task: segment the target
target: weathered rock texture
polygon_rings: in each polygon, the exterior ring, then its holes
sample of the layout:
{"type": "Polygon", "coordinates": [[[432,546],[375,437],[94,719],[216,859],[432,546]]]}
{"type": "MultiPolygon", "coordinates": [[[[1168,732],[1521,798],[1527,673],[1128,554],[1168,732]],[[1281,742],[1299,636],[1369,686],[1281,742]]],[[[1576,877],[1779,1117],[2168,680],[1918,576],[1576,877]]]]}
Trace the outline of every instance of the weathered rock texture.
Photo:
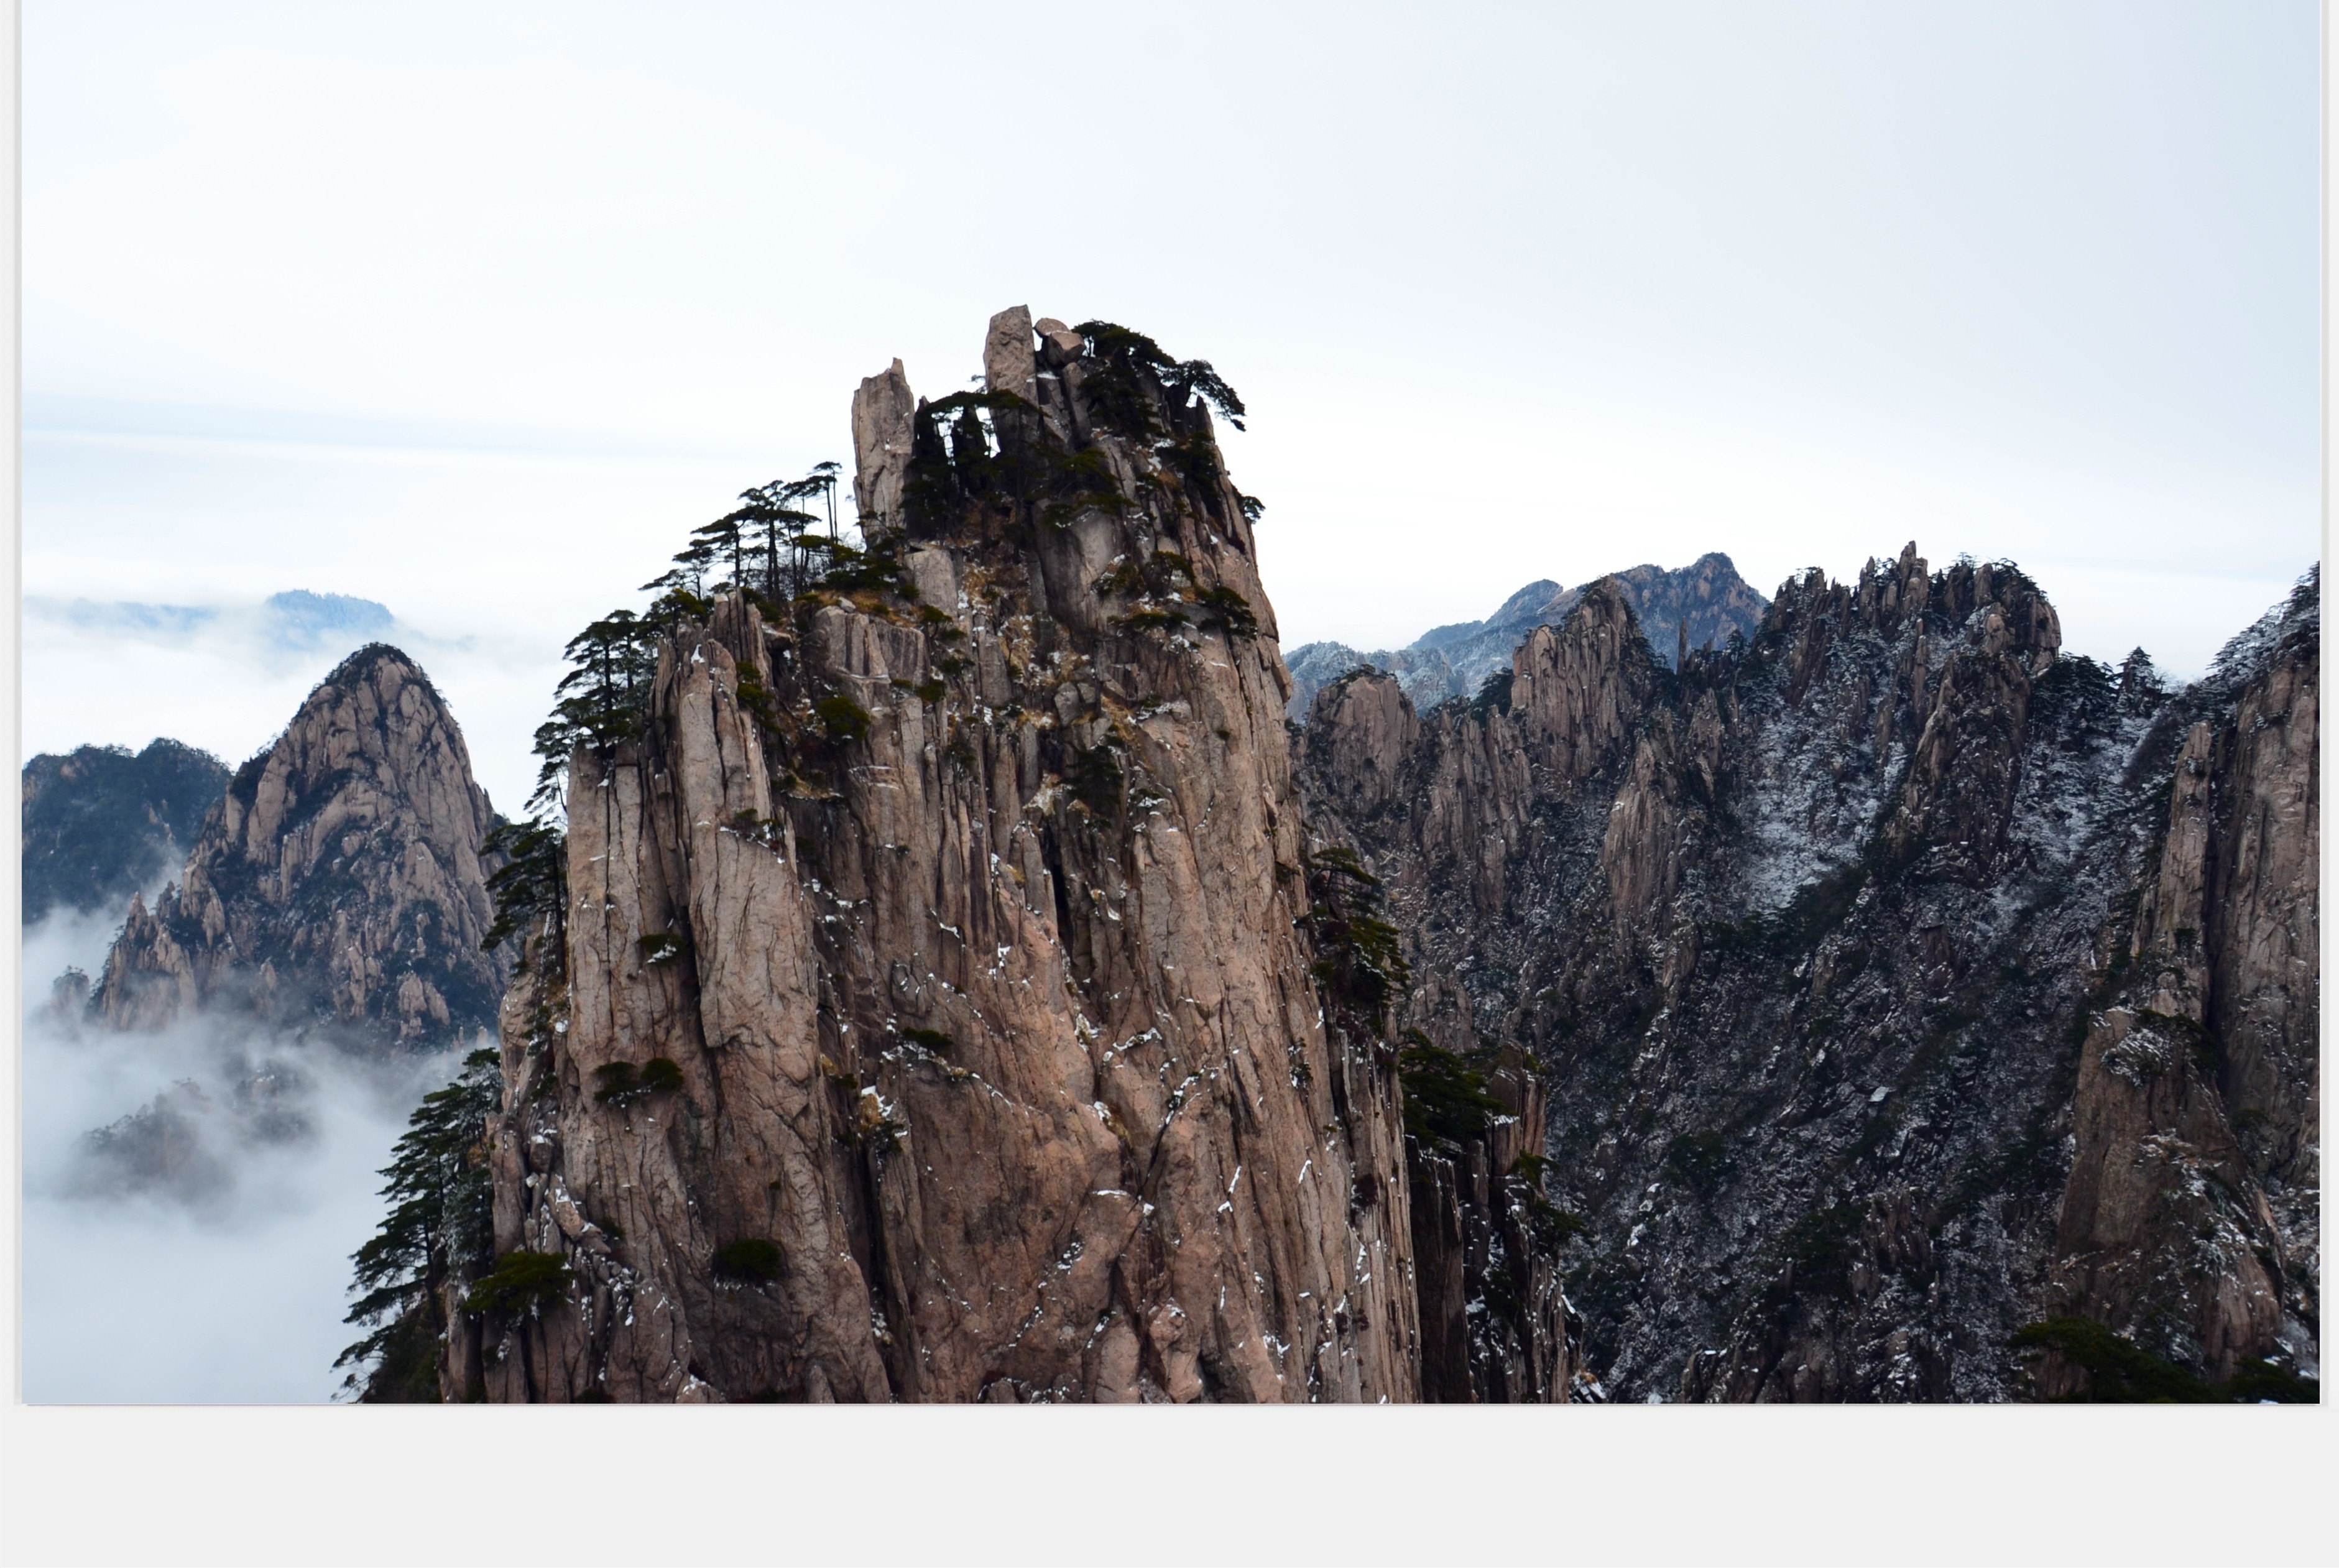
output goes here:
{"type": "Polygon", "coordinates": [[[196,840],[181,879],[149,907],[135,898],[90,1001],[94,1014],[114,1028],[158,1028],[202,1007],[244,1011],[286,1030],[367,1045],[424,1048],[493,1024],[508,964],[480,949],[493,913],[483,877],[482,849],[493,820],[487,797],[473,781],[461,732],[425,675],[400,651],[377,643],[352,655],[311,693],[280,739],[237,771],[196,840]]]}
{"type": "MultiPolygon", "coordinates": [[[[1374,667],[1394,675],[1416,709],[1424,712],[1447,699],[1475,695],[1487,679],[1509,669],[1513,654],[1535,627],[1559,625],[1571,614],[1584,589],[1541,580],[1523,587],[1485,620],[1436,627],[1403,649],[1362,652],[1336,642],[1308,643],[1288,656],[1294,690],[1287,715],[1304,725],[1317,691],[1356,668],[1374,667]]],[[[1601,579],[1614,584],[1630,606],[1661,664],[1673,667],[1688,650],[1726,646],[1732,636],[1751,636],[1762,619],[1767,602],[1740,577],[1728,556],[1712,552],[1686,567],[1670,570],[1644,564],[1601,579]]]]}
{"type": "Polygon", "coordinates": [[[1077,331],[1016,310],[991,323],[984,394],[913,405],[900,367],[863,385],[853,420],[870,560],[785,606],[732,592],[666,637],[639,739],[570,764],[566,919],[505,1003],[505,1109],[492,1130],[498,1267],[537,1254],[567,1270],[558,1296],[485,1316],[449,1357],[449,1391],[500,1399],[1409,1400],[1422,1392],[1410,1211],[1394,1050],[1327,1014],[1283,710],[1288,693],[1241,498],[1228,480],[1191,367],[1121,353],[1112,331],[1077,331]]]}
{"type": "MultiPolygon", "coordinates": [[[[2221,1381],[2263,1360],[2313,1367],[2319,1324],[2318,577],[2227,650],[2209,679],[2159,715],[2159,735],[2184,736],[2165,781],[2166,817],[2137,891],[2131,931],[2107,966],[2106,985],[2123,1003],[2094,1015],[2083,1046],[2074,1119],[2072,1167],[2060,1208],[2052,1299],[2060,1309],[2103,1322],[2152,1350],[2221,1381]]],[[[2046,1376],[2060,1388],[2085,1391],[2070,1367],[2050,1363],[2046,1376]]]]}
{"type": "Polygon", "coordinates": [[[1515,1047],[1500,1054],[1484,1077],[1499,1109],[1486,1120],[1482,1134],[1445,1144],[1426,1130],[1408,1141],[1408,1170],[1423,1339],[1422,1397],[1446,1403],[1545,1403],[1566,1398],[1573,1329],[1560,1286],[1548,1201],[1540,1195],[1541,1145],[1546,1107],[1535,1064],[1515,1047]]]}
{"type": "Polygon", "coordinates": [[[2212,678],[2171,695],[2139,655],[2121,672],[2061,655],[2054,611],[2017,569],[1962,563],[1935,574],[1910,548],[1844,585],[1805,575],[1784,585],[1752,638],[1663,666],[1639,635],[1622,585],[1592,584],[1564,622],[1525,637],[1508,687],[1418,714],[1391,676],[1358,672],[1320,693],[1300,745],[1310,811],[1381,876],[1416,978],[1403,1016],[1453,1052],[1513,1040],[1531,1049],[1549,1081],[1545,1197],[1585,1224],[1567,1259],[1588,1365],[1615,1396],[1708,1399],[1989,1399],[2087,1391],[2086,1375],[2010,1345],[2025,1324],[2090,1316],[2191,1376],[2218,1381],[2261,1358],[2312,1373],[2317,1327],[2315,581],[2227,651],[2212,678]]]}

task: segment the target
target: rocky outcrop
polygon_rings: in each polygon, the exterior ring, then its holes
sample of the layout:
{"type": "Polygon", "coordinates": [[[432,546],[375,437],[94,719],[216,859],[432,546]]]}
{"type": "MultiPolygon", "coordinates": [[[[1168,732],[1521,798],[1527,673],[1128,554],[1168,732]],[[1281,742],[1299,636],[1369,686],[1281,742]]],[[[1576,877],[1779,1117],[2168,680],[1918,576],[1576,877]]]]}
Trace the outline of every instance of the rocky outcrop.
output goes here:
{"type": "MultiPolygon", "coordinates": [[[[1986,565],[1944,577],[1939,615],[1964,633],[1939,651],[1939,669],[1927,672],[1923,691],[1910,685],[1924,712],[1894,812],[1881,837],[1889,857],[1927,856],[1919,874],[1986,885],[1994,880],[2009,844],[2033,682],[2053,666],[2060,645],[2059,622],[2043,597],[2019,574],[1986,565]]],[[[1911,648],[1912,658],[1929,663],[1935,651],[1926,638],[1911,648]]],[[[1906,597],[1920,606],[1924,596],[1911,577],[1906,597]]]]}
{"type": "MultiPolygon", "coordinates": [[[[2150,1352],[2220,1382],[2255,1366],[2314,1368],[2319,1317],[2318,784],[2319,576],[2226,650],[2208,681],[2160,715],[2161,734],[2184,735],[2166,778],[2166,818],[2137,890],[2132,930],[2116,945],[2102,984],[2124,1002],[2094,1014],[2086,1035],[2075,1100],[2073,1162],[2060,1204],[2052,1300],[2058,1311],[2107,1324],[2150,1352]]],[[[2058,1392],[2087,1392],[2087,1377],[2056,1353],[2040,1377],[2058,1392]]]]}
{"type": "Polygon", "coordinates": [[[83,1137],[79,1192],[113,1197],[130,1192],[162,1191],[183,1198],[204,1198],[224,1188],[232,1179],[229,1170],[203,1137],[202,1124],[214,1110],[211,1100],[193,1080],[181,1080],[139,1109],[83,1137]]]}
{"type": "Polygon", "coordinates": [[[2306,1021],[2314,1009],[2314,580],[2196,688],[2169,693],[2139,654],[2120,672],[2063,655],[2054,610],[2016,568],[1964,562],[1934,573],[1911,547],[1840,585],[1811,572],[1788,581],[1750,636],[1660,664],[1619,591],[1586,588],[1569,619],[1522,636],[1509,685],[1421,715],[1389,676],[1355,674],[1318,696],[1298,748],[1309,808],[1382,880],[1415,981],[1401,1014],[1449,1051],[1525,1046],[1549,1085],[1542,1196],[1583,1224],[1567,1254],[1570,1297],[1584,1319],[1581,1370],[1623,1399],[1992,1399],[2087,1391],[2087,1377],[2013,1343],[2026,1325],[2092,1317],[2204,1389],[2264,1362],[2313,1368],[2316,1071],[2306,1021]]]}
{"type": "Polygon", "coordinates": [[[1569,784],[1614,767],[1629,755],[1633,730],[1658,684],[1656,666],[1620,585],[1611,578],[1588,587],[1563,627],[1539,626],[1526,637],[1515,656],[1509,705],[1532,763],[1559,784],[1569,784]]]}
{"type": "Polygon", "coordinates": [[[67,755],[42,754],[25,763],[22,776],[23,921],[28,927],[55,910],[119,910],[133,894],[150,888],[180,863],[228,782],[228,769],[208,754],[169,739],[156,739],[135,755],[123,747],[82,746],[67,755]]]}
{"type": "Polygon", "coordinates": [[[1327,686],[1315,704],[1321,719],[1312,731],[1317,766],[1341,778],[1349,788],[1348,804],[1353,811],[1368,816],[1389,807],[1406,785],[1405,772],[1421,735],[1421,723],[1395,679],[1343,679],[1327,686]]]}
{"type": "Polygon", "coordinates": [[[2230,1379],[2242,1358],[2279,1349],[2282,1321],[2280,1246],[2206,1065],[2203,1035],[2186,1020],[2116,1007],[2098,1016],[2083,1046],[2073,1113],[2074,1154],[2057,1227],[2056,1317],[2078,1314],[2110,1325],[2156,1353],[2195,1363],[2213,1379],[2230,1379]]]}
{"type": "Polygon", "coordinates": [[[902,513],[902,491],[911,454],[912,424],[916,404],[901,361],[897,358],[885,372],[865,379],[853,399],[851,424],[856,463],[854,489],[857,513],[866,532],[880,532],[893,525],[902,513]]]}
{"type": "Polygon", "coordinates": [[[135,898],[90,1001],[94,1015],[117,1029],[158,1028],[201,1008],[229,1008],[294,1031],[371,1045],[419,1048],[443,1043],[494,1021],[507,962],[480,949],[492,916],[482,861],[493,813],[475,783],[460,730],[424,674],[398,650],[375,644],[353,655],[315,688],[279,740],[238,770],[194,843],[181,879],[149,907],[135,898]]]}
{"type": "Polygon", "coordinates": [[[1407,1400],[1421,1394],[1421,1348],[1400,1096],[1389,1042],[1350,1035],[1324,995],[1326,952],[1282,716],[1288,692],[1241,498],[1225,475],[1205,400],[1240,412],[1214,373],[1108,323],[1032,322],[1020,309],[994,318],[985,342],[985,391],[913,406],[902,451],[900,370],[864,384],[854,417],[869,552],[789,606],[727,594],[663,637],[637,738],[570,762],[565,919],[504,1005],[504,1106],[492,1129],[496,1268],[467,1287],[479,1333],[449,1353],[448,1389],[497,1399],[1407,1400]]]}
{"type": "MultiPolygon", "coordinates": [[[[1495,1053],[1482,1079],[1492,1104],[1467,1136],[1443,1141],[1416,1116],[1407,1162],[1422,1336],[1421,1396],[1439,1403],[1548,1403],[1566,1398],[1573,1335],[1556,1266],[1556,1244],[1568,1222],[1540,1191],[1545,1102],[1538,1071],[1515,1046],[1495,1053]]],[[[1414,1088],[1429,1088],[1416,1074],[1414,1088]]]]}
{"type": "MultiPolygon", "coordinates": [[[[1317,691],[1355,669],[1371,667],[1393,674],[1417,711],[1426,712],[1446,699],[1475,695],[1488,679],[1511,669],[1513,654],[1537,626],[1557,626],[1569,617],[1584,589],[1543,580],[1524,587],[1485,620],[1436,627],[1403,649],[1361,652],[1337,642],[1303,644],[1288,656],[1295,689],[1288,716],[1304,725],[1317,691]]],[[[1658,662],[1672,668],[1691,650],[1727,646],[1732,637],[1750,636],[1761,621],[1767,602],[1740,577],[1728,556],[1712,552],[1686,567],[1670,570],[1645,564],[1602,578],[1630,606],[1658,662]]]]}
{"type": "Polygon", "coordinates": [[[52,981],[49,999],[43,1011],[45,1018],[54,1024],[69,1028],[77,1025],[86,1012],[91,983],[88,974],[76,966],[70,966],[52,981]]]}
{"type": "Polygon", "coordinates": [[[2220,1089],[2244,1129],[2254,1168],[2285,1184],[2311,1188],[2319,1184],[2319,597],[2292,606],[2271,630],[2275,639],[2220,728],[2212,764],[2216,833],[2201,939],[2206,954],[2206,1021],[2220,1048],[2220,1089]]]}

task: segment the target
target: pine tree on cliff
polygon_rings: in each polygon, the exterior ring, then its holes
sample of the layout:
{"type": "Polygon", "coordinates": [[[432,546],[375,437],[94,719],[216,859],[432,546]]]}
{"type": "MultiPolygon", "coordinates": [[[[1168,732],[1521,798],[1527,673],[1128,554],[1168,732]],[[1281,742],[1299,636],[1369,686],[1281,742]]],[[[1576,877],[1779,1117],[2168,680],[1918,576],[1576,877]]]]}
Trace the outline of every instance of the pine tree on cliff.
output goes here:
{"type": "Polygon", "coordinates": [[[793,508],[821,502],[820,513],[807,511],[803,514],[803,527],[807,528],[825,517],[830,540],[837,540],[838,531],[834,498],[842,466],[832,460],[815,464],[804,478],[794,481],[775,482],[759,492],[772,506],[793,508]]]}
{"type": "Polygon", "coordinates": [[[735,587],[746,586],[746,566],[752,549],[756,516],[751,498],[750,504],[737,508],[693,530],[692,540],[705,544],[717,558],[727,561],[730,570],[729,585],[735,587]]]}
{"type": "Polygon", "coordinates": [[[665,574],[641,586],[641,591],[656,596],[644,616],[645,621],[665,634],[685,619],[705,618],[712,606],[706,593],[706,577],[716,555],[713,547],[704,541],[695,541],[674,557],[674,563],[665,574]]]}
{"type": "MultiPolygon", "coordinates": [[[[838,527],[835,496],[842,471],[840,463],[830,459],[815,465],[805,480],[798,482],[808,487],[815,485],[823,499],[830,537],[834,540],[837,537],[838,527]]],[[[807,489],[803,493],[807,499],[814,491],[807,489]]]]}
{"type": "Polygon", "coordinates": [[[1109,321],[1091,321],[1073,329],[1084,337],[1087,357],[1098,370],[1082,386],[1082,394],[1103,423],[1132,438],[1150,438],[1160,434],[1150,398],[1144,395],[1140,371],[1149,374],[1174,399],[1207,403],[1238,430],[1243,429],[1246,409],[1240,398],[1206,360],[1177,361],[1147,335],[1109,321]]]}
{"type": "Polygon", "coordinates": [[[566,835],[558,826],[548,822],[525,820],[499,823],[486,841],[485,851],[505,856],[504,863],[486,878],[486,888],[494,902],[496,915],[482,944],[490,950],[515,938],[523,945],[522,968],[529,962],[528,944],[532,942],[557,954],[559,950],[560,922],[565,915],[567,901],[566,835]]]}
{"type": "Polygon", "coordinates": [[[768,601],[782,601],[791,597],[804,580],[804,552],[800,540],[820,518],[794,504],[800,498],[798,482],[775,482],[742,494],[740,513],[745,519],[760,557],[760,581],[753,585],[768,601]],[[784,552],[787,569],[783,569],[784,552]]]}
{"type": "Polygon", "coordinates": [[[579,744],[604,751],[637,733],[656,662],[661,624],[627,610],[617,610],[589,625],[566,646],[565,654],[574,666],[557,686],[554,714],[537,732],[533,750],[541,761],[538,787],[528,804],[534,810],[558,803],[570,754],[579,744]]]}
{"type": "Polygon", "coordinates": [[[355,1300],[344,1320],[372,1330],[343,1351],[334,1366],[352,1367],[343,1388],[365,1403],[426,1403],[439,1400],[439,1346],[448,1330],[440,1287],[452,1278],[475,1277],[492,1257],[492,1189],[481,1140],[501,1090],[498,1051],[484,1048],[467,1056],[461,1073],[449,1085],[425,1097],[380,1174],[388,1178],[381,1194],[393,1205],[380,1231],[353,1255],[355,1300]]]}

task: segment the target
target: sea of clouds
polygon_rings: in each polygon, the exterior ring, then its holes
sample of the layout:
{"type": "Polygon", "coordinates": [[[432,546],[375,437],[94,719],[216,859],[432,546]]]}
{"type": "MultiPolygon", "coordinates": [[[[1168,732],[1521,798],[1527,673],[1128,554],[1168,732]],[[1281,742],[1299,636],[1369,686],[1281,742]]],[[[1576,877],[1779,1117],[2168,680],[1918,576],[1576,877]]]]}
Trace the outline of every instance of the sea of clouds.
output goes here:
{"type": "Polygon", "coordinates": [[[360,1331],[345,1324],[351,1253],[371,1235],[385,1211],[380,1174],[420,1095],[451,1078],[460,1053],[380,1063],[258,1031],[247,1021],[200,1015],[163,1032],[121,1033],[48,1010],[49,983],[70,964],[95,974],[120,917],[79,912],[54,914],[25,933],[23,1303],[24,1396],[31,1403],[319,1403],[336,1396],[347,1374],[333,1362],[360,1331]],[[173,1108],[174,1133],[193,1141],[175,1158],[176,1179],[142,1179],[91,1137],[161,1098],[173,1108]],[[257,1070],[275,1091],[262,1116],[240,1107],[239,1090],[257,1070]]]}

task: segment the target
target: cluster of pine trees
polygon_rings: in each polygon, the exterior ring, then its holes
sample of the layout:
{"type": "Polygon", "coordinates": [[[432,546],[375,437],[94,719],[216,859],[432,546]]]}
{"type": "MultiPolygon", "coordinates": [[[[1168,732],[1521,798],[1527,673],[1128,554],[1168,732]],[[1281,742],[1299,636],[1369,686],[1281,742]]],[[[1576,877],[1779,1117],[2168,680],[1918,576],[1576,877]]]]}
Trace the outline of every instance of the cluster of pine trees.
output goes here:
{"type": "Polygon", "coordinates": [[[342,1352],[335,1366],[352,1367],[343,1387],[369,1403],[428,1403],[439,1398],[439,1347],[448,1327],[441,1292],[449,1280],[474,1276],[490,1262],[493,1250],[491,1180],[484,1146],[484,1130],[501,1093],[498,1051],[487,1047],[469,1053],[455,1080],[424,1098],[383,1172],[391,1208],[380,1230],[353,1255],[355,1301],[345,1320],[370,1330],[342,1352]]]}
{"type": "Polygon", "coordinates": [[[769,613],[789,604],[803,591],[860,566],[864,552],[840,537],[834,506],[839,464],[819,463],[803,478],[768,484],[742,493],[738,506],[694,530],[666,572],[641,587],[655,597],[646,610],[617,609],[586,626],[563,650],[571,668],[557,686],[553,713],[537,733],[533,749],[541,764],[530,811],[556,808],[564,793],[568,759],[579,745],[604,751],[638,734],[661,642],[683,621],[705,618],[720,593],[743,591],[769,613]]]}

